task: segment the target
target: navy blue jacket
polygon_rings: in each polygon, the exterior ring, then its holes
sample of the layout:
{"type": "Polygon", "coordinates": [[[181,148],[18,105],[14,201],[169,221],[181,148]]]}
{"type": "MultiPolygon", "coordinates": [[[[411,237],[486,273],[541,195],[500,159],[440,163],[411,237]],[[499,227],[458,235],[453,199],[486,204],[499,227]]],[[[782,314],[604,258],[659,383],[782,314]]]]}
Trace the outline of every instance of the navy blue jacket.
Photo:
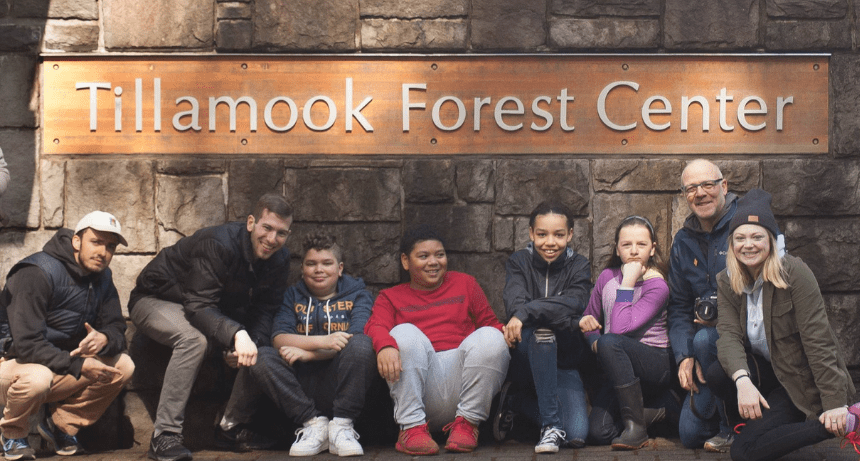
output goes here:
{"type": "Polygon", "coordinates": [[[335,296],[325,301],[318,300],[311,295],[304,281],[300,281],[285,292],[282,305],[275,317],[272,339],[279,334],[325,335],[339,331],[355,334],[363,333],[365,324],[370,316],[373,304],[373,298],[361,278],[355,278],[344,274],[338,279],[335,296]]]}
{"type": "Polygon", "coordinates": [[[694,357],[692,344],[693,338],[700,326],[693,321],[695,317],[694,309],[695,299],[717,294],[717,274],[725,268],[728,248],[729,226],[737,208],[737,196],[730,192],[726,197],[727,210],[710,232],[702,231],[697,217],[692,214],[685,220],[684,227],[677,232],[672,243],[668,284],[670,288],[670,295],[667,311],[670,343],[677,363],[688,357],[694,357]]]}
{"type": "Polygon", "coordinates": [[[109,267],[100,273],[87,273],[76,261],[71,241],[74,234],[70,229],[60,229],[44,247],[43,251],[29,256],[13,266],[7,277],[7,283],[0,297],[0,329],[11,334],[12,342],[7,355],[21,363],[34,363],[44,365],[57,374],[68,374],[79,378],[84,358],[69,355],[87,335],[85,321],[108,338],[106,346],[97,354],[104,356],[114,356],[125,348],[125,321],[109,267]]]}
{"type": "Polygon", "coordinates": [[[224,349],[232,349],[233,339],[238,330],[246,330],[257,345],[269,345],[273,317],[281,303],[288,284],[289,252],[284,247],[266,260],[254,260],[250,235],[244,222],[233,222],[202,229],[164,249],[147,265],[139,275],[129,301],[129,311],[143,296],[154,296],[160,299],[182,304],[191,324],[224,349]]]}

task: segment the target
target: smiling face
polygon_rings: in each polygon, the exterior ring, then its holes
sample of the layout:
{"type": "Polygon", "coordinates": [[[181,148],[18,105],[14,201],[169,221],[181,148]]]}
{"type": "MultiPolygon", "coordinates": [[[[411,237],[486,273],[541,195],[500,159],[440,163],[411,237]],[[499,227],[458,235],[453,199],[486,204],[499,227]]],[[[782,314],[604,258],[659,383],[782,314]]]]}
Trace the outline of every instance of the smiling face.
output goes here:
{"type": "MultiPolygon", "coordinates": [[[[725,205],[725,199],[727,192],[727,180],[721,180],[717,186],[710,191],[706,191],[703,187],[697,187],[690,193],[685,196],[690,209],[698,218],[704,230],[709,231],[713,228],[718,215],[725,205]]],[[[719,169],[711,162],[700,160],[689,163],[682,175],[682,183],[684,187],[710,181],[722,179],[719,169]]]]}
{"type": "Polygon", "coordinates": [[[638,261],[644,266],[648,266],[650,262],[650,258],[654,255],[656,248],[655,244],[651,239],[650,231],[646,226],[635,224],[620,228],[618,242],[616,246],[616,253],[624,264],[634,261],[638,261]]]}
{"type": "Polygon", "coordinates": [[[311,294],[322,300],[330,298],[336,294],[337,282],[343,271],[343,262],[339,262],[331,250],[325,249],[322,250],[310,249],[305,254],[302,264],[302,277],[311,294]]]}
{"type": "Polygon", "coordinates": [[[115,233],[99,231],[87,227],[80,235],[75,234],[72,238],[72,244],[76,260],[80,266],[88,273],[99,273],[105,270],[109,265],[120,241],[115,233]]]}
{"type": "Polygon", "coordinates": [[[732,235],[732,250],[738,262],[745,266],[753,278],[758,278],[765,262],[771,251],[770,240],[768,231],[763,227],[753,224],[745,224],[736,228],[732,235]]]}
{"type": "Polygon", "coordinates": [[[255,220],[254,215],[249,215],[247,221],[247,229],[250,234],[254,258],[264,260],[269,258],[283,247],[290,232],[290,227],[292,223],[292,217],[282,217],[277,214],[264,209],[259,220],[255,220]]]}
{"type": "Polygon", "coordinates": [[[432,290],[438,288],[444,280],[444,276],[447,270],[447,258],[444,246],[439,240],[424,240],[416,243],[408,255],[404,253],[401,254],[401,261],[403,268],[410,274],[410,285],[413,289],[420,290],[432,290]]]}
{"type": "Polygon", "coordinates": [[[569,225],[565,216],[552,213],[536,216],[535,221],[533,226],[529,228],[529,236],[534,245],[535,250],[547,263],[551,263],[557,259],[567,247],[573,236],[573,232],[569,225]]]}

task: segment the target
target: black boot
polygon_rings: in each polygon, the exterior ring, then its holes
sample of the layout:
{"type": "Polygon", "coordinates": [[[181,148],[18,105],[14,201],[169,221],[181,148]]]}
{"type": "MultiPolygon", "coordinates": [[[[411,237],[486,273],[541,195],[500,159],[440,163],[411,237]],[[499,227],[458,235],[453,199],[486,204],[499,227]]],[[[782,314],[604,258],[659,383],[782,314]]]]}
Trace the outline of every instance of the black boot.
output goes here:
{"type": "Polygon", "coordinates": [[[646,430],[643,406],[643,398],[639,378],[634,381],[626,385],[615,387],[616,393],[619,403],[621,415],[624,425],[624,430],[620,436],[612,440],[611,447],[615,450],[633,450],[641,448],[647,444],[648,440],[648,435],[646,430]]]}

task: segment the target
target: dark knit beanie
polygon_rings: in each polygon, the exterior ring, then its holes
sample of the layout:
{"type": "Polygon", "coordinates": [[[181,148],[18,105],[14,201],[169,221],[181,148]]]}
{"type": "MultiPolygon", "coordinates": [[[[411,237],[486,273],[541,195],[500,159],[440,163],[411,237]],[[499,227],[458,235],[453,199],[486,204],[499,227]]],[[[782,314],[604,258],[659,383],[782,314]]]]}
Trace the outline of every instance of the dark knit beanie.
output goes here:
{"type": "Polygon", "coordinates": [[[756,188],[751,190],[744,196],[738,200],[736,212],[730,223],[730,233],[733,233],[736,228],[745,224],[755,224],[763,227],[770,231],[774,237],[778,236],[780,232],[771,208],[771,194],[761,189],[756,188]]]}

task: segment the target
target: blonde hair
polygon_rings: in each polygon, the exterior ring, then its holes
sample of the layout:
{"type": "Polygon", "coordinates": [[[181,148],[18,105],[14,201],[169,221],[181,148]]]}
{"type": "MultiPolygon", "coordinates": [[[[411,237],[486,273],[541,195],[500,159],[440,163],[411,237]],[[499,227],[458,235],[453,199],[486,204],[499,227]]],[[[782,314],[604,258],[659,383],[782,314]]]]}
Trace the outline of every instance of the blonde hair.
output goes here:
{"type": "MultiPolygon", "coordinates": [[[[764,282],[769,282],[777,288],[784,289],[788,288],[789,286],[786,280],[786,273],[781,259],[778,254],[775,237],[770,232],[766,230],[770,244],[770,251],[762,266],[761,276],[764,282]]],[[[730,249],[727,253],[726,264],[728,274],[730,278],[732,290],[738,295],[743,294],[743,289],[748,286],[752,285],[755,281],[745,266],[739,263],[734,253],[733,242],[729,242],[730,249]]],[[[733,240],[734,232],[728,237],[733,240]]]]}

